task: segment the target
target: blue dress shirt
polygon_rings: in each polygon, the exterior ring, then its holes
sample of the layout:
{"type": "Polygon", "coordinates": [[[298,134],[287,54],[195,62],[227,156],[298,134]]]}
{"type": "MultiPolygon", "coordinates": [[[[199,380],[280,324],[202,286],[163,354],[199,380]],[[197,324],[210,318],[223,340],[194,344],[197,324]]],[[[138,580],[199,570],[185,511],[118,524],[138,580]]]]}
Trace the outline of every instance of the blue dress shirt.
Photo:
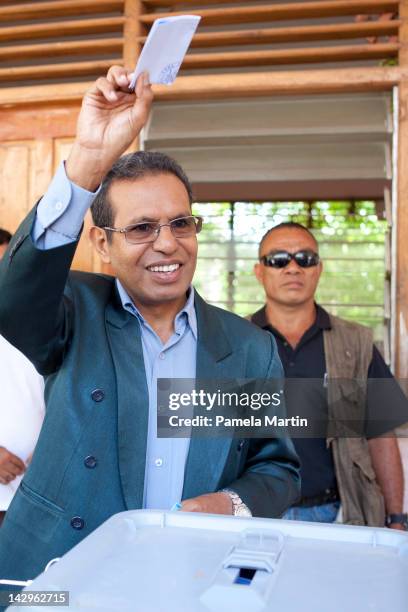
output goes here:
{"type": "Polygon", "coordinates": [[[188,299],[183,309],[177,314],[174,324],[175,331],[168,341],[164,344],[153,329],[145,320],[137,309],[118,279],[117,284],[123,307],[137,318],[140,324],[142,344],[149,399],[149,416],[144,495],[144,508],[153,508],[168,509],[181,500],[186,462],[190,440],[186,438],[157,438],[157,378],[196,378],[197,323],[194,305],[194,291],[192,287],[188,299]]]}

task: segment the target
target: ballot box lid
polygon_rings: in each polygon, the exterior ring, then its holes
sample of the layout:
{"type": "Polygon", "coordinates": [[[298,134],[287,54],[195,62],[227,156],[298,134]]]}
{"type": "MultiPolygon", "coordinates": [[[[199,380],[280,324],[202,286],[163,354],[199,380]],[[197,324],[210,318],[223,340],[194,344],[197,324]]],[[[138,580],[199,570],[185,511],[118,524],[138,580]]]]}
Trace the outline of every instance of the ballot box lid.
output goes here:
{"type": "MultiPolygon", "coordinates": [[[[56,590],[69,591],[70,600],[69,611],[131,612],[300,612],[406,612],[408,608],[408,533],[388,529],[253,518],[244,518],[177,512],[139,510],[121,513],[113,516],[29,585],[28,590],[56,590]]],[[[64,610],[60,606],[47,609],[64,610]]]]}

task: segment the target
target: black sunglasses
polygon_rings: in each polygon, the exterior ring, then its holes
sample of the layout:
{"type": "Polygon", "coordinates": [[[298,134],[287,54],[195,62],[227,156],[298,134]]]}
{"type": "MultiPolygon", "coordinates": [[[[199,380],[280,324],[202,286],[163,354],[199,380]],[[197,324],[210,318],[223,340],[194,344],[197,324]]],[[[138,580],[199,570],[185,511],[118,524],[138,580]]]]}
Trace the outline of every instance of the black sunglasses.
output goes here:
{"type": "Polygon", "coordinates": [[[276,268],[283,268],[290,264],[292,259],[296,262],[299,267],[306,268],[313,267],[318,265],[320,261],[319,255],[315,252],[311,250],[304,249],[296,252],[297,253],[291,253],[287,251],[274,251],[260,258],[260,261],[266,266],[276,268]]]}

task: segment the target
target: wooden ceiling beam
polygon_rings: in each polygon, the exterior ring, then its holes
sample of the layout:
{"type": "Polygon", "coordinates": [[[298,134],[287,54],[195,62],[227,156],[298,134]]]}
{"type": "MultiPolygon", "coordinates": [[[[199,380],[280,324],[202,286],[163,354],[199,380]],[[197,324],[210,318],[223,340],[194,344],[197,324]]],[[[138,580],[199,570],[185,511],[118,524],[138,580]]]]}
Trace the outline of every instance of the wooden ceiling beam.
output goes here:
{"type": "MultiPolygon", "coordinates": [[[[198,32],[194,37],[190,46],[194,48],[204,48],[222,46],[271,44],[298,42],[353,39],[371,37],[378,37],[398,35],[398,30],[401,23],[399,20],[388,21],[368,22],[345,24],[336,24],[312,26],[304,26],[272,28],[241,30],[217,32],[198,32]]],[[[146,42],[146,36],[140,38],[141,43],[146,42]]]]}
{"type": "Polygon", "coordinates": [[[387,59],[398,56],[399,45],[394,43],[355,45],[326,47],[267,50],[243,51],[216,53],[188,54],[185,58],[182,65],[182,69],[197,69],[220,68],[283,65],[289,65],[307,63],[318,63],[348,61],[360,61],[376,59],[387,59]]]}
{"type": "MultiPolygon", "coordinates": [[[[297,95],[345,93],[380,91],[389,91],[403,79],[408,79],[408,68],[403,70],[398,67],[365,67],[363,68],[351,68],[316,70],[223,74],[179,77],[171,87],[163,86],[154,86],[155,98],[156,102],[173,100],[178,101],[188,100],[201,101],[216,99],[223,99],[274,96],[281,95],[297,95]]],[[[61,105],[79,102],[94,81],[76,83],[65,83],[56,85],[20,86],[0,89],[0,107],[8,108],[18,106],[33,106],[44,103],[61,105]]]]}
{"type": "MultiPolygon", "coordinates": [[[[154,9],[162,7],[164,8],[168,7],[171,8],[177,6],[183,6],[183,7],[200,5],[200,0],[142,0],[145,6],[150,9],[154,9]]],[[[239,0],[205,0],[201,4],[209,5],[216,4],[222,4],[226,5],[231,4],[238,4],[239,0]]],[[[362,14],[367,6],[367,2],[374,5],[382,4],[377,0],[363,0],[357,3],[363,7],[362,14]]],[[[351,0],[336,0],[336,3],[332,0],[332,4],[337,4],[341,5],[352,4],[351,0]]],[[[296,5],[304,4],[306,2],[297,2],[296,5]]],[[[290,4],[288,3],[280,2],[280,5],[290,4]]],[[[324,1],[319,3],[324,4],[324,1]]],[[[395,2],[396,5],[399,2],[395,2]]]]}
{"type": "MultiPolygon", "coordinates": [[[[379,59],[397,57],[399,45],[394,43],[385,44],[345,46],[240,52],[211,53],[191,55],[186,56],[183,63],[183,69],[199,69],[301,64],[379,59]]],[[[36,79],[49,79],[79,77],[104,73],[111,65],[124,63],[120,57],[101,60],[70,62],[0,68],[0,82],[22,81],[36,79]]],[[[28,46],[24,56],[24,47],[5,47],[0,50],[0,60],[7,60],[26,57],[43,57],[44,52],[57,56],[73,55],[86,53],[121,52],[123,41],[118,38],[109,40],[55,43],[51,45],[40,45],[28,46]]]]}
{"type": "MultiPolygon", "coordinates": [[[[80,77],[92,75],[96,77],[98,75],[105,74],[114,63],[119,65],[123,62],[118,58],[112,58],[110,59],[56,64],[14,67],[0,68],[0,82],[4,82],[21,81],[37,79],[54,79],[80,77]]],[[[63,85],[59,84],[53,86],[54,90],[58,87],[63,87],[63,85]]]]}
{"type": "Polygon", "coordinates": [[[91,35],[103,33],[107,33],[122,32],[124,27],[124,17],[119,16],[117,17],[101,18],[69,21],[44,23],[4,27],[0,28],[0,43],[13,41],[32,40],[44,38],[61,38],[61,31],[63,27],[64,36],[70,36],[91,35]]]}
{"type": "MultiPolygon", "coordinates": [[[[320,0],[312,2],[308,1],[302,2],[274,4],[267,5],[228,7],[209,9],[189,10],[189,14],[202,16],[200,25],[219,25],[241,23],[248,23],[283,20],[333,17],[363,14],[376,14],[398,11],[398,0],[320,0]]],[[[185,10],[159,13],[152,13],[141,16],[141,21],[147,25],[151,25],[155,19],[185,14],[185,10]]]]}
{"type": "Polygon", "coordinates": [[[19,60],[37,58],[47,58],[63,56],[90,55],[113,53],[121,54],[123,47],[123,38],[105,38],[103,39],[56,42],[30,45],[22,45],[4,46],[0,47],[0,61],[19,60]]]}
{"type": "MultiPolygon", "coordinates": [[[[142,0],[144,5],[149,8],[168,7],[173,7],[179,5],[187,6],[192,5],[199,5],[201,1],[197,0],[142,0]]],[[[204,0],[203,4],[209,5],[216,4],[237,4],[240,0],[204,0]]]]}
{"type": "Polygon", "coordinates": [[[124,0],[56,0],[51,2],[27,2],[23,4],[14,5],[0,6],[0,22],[15,21],[60,17],[62,18],[73,15],[96,14],[122,11],[124,0]]]}

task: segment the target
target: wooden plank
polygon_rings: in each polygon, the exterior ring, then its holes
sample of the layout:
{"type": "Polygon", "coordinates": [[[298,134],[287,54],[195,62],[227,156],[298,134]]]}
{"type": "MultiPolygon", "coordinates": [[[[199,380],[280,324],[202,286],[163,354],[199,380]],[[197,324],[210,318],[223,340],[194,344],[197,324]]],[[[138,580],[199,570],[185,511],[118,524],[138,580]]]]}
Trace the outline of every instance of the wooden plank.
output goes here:
{"type": "Polygon", "coordinates": [[[43,102],[41,109],[35,108],[27,108],[23,106],[16,108],[2,108],[0,112],[0,142],[3,143],[14,140],[27,138],[31,139],[40,140],[46,138],[53,139],[71,136],[75,133],[78,114],[80,107],[80,100],[75,104],[70,104],[66,103],[58,108],[53,107],[43,102]]]}
{"type": "Polygon", "coordinates": [[[181,77],[177,79],[171,88],[164,86],[154,86],[155,96],[158,101],[181,100],[198,100],[239,98],[278,95],[297,95],[375,91],[387,91],[397,84],[402,76],[408,77],[408,69],[403,72],[397,67],[382,68],[378,67],[366,67],[364,68],[348,68],[325,70],[315,70],[285,71],[249,73],[218,74],[181,77]]]}
{"type": "Polygon", "coordinates": [[[141,0],[125,0],[125,15],[124,36],[123,59],[124,65],[133,70],[135,66],[136,60],[140,53],[141,49],[140,37],[145,32],[145,28],[141,24],[140,19],[143,9],[141,0]]]}
{"type": "Polygon", "coordinates": [[[0,213],[1,225],[14,232],[40,195],[44,193],[51,179],[51,163],[52,141],[44,136],[38,140],[32,140],[27,138],[0,144],[0,213]]]}
{"type": "Polygon", "coordinates": [[[302,48],[279,50],[267,50],[239,52],[212,53],[189,55],[185,57],[182,68],[185,69],[225,68],[270,65],[278,65],[308,63],[318,63],[344,61],[352,61],[389,58],[396,57],[398,53],[399,45],[395,43],[383,43],[385,44],[358,45],[310,48],[302,48]]]}
{"type": "Polygon", "coordinates": [[[6,46],[0,47],[0,61],[20,60],[34,58],[49,58],[62,56],[89,55],[112,53],[116,53],[121,54],[123,47],[123,38],[109,38],[104,39],[73,41],[68,41],[28,45],[15,45],[7,47],[6,46]]]}
{"type": "Polygon", "coordinates": [[[107,18],[102,18],[68,21],[64,21],[62,26],[61,22],[42,23],[36,24],[13,26],[0,28],[0,42],[4,42],[26,40],[33,40],[43,38],[61,37],[61,28],[63,27],[64,36],[71,36],[90,35],[102,33],[107,33],[122,32],[124,24],[124,17],[111,17],[107,18]]]}
{"type": "MultiPolygon", "coordinates": [[[[124,37],[123,60],[123,65],[133,71],[138,57],[139,57],[142,47],[140,40],[141,35],[146,32],[146,27],[140,22],[140,17],[144,9],[141,0],[125,0],[125,20],[124,37]]],[[[138,150],[139,146],[139,138],[137,137],[133,142],[131,146],[133,150],[138,150]]]]}
{"type": "MultiPolygon", "coordinates": [[[[195,34],[190,47],[199,48],[239,45],[251,45],[332,40],[340,40],[375,36],[380,37],[394,35],[398,35],[398,30],[401,23],[398,19],[393,21],[371,22],[309,26],[304,26],[273,28],[241,30],[217,32],[200,32],[195,34]]],[[[141,37],[140,42],[145,43],[146,37],[141,37]]]]}
{"type": "MultiPolygon", "coordinates": [[[[343,61],[362,60],[395,57],[398,51],[399,45],[395,43],[384,43],[386,44],[329,47],[241,52],[215,53],[187,55],[183,63],[183,69],[221,68],[268,65],[275,65],[337,61],[343,61]]],[[[24,81],[30,79],[40,79],[74,77],[103,74],[114,64],[123,64],[122,60],[118,58],[109,58],[111,59],[27,66],[0,68],[0,82],[24,81]]]]}
{"type": "MultiPolygon", "coordinates": [[[[64,56],[87,55],[93,55],[111,53],[121,53],[124,48],[124,38],[107,38],[101,39],[17,45],[0,47],[0,61],[20,60],[34,58],[44,58],[64,56]]],[[[308,56],[318,51],[317,49],[298,49],[287,51],[246,52],[245,55],[234,53],[190,55],[187,56],[183,65],[184,68],[191,67],[195,68],[213,66],[219,62],[219,67],[238,65],[252,65],[256,63],[256,54],[261,54],[260,61],[267,66],[269,54],[271,64],[275,63],[273,58],[277,56],[276,63],[295,63],[298,54],[308,56]],[[288,62],[284,59],[287,54],[288,62]],[[242,55],[243,63],[239,59],[242,55]],[[239,63],[228,63],[238,61],[239,63]]],[[[356,57],[349,57],[345,59],[360,59],[361,55],[373,58],[394,57],[399,47],[395,42],[391,45],[386,43],[379,45],[361,46],[355,47],[349,46],[329,49],[325,48],[318,49],[325,55],[328,51],[329,59],[332,52],[336,56],[335,49],[341,54],[346,48],[351,56],[356,52],[356,57]]],[[[131,39],[131,49],[127,51],[129,59],[123,63],[133,69],[138,53],[138,49],[133,43],[138,37],[131,39]]],[[[210,37],[215,46],[219,46],[218,38],[210,37]]],[[[378,34],[378,30],[371,29],[367,32],[378,34]]],[[[252,37],[243,40],[249,44],[252,37]]],[[[324,37],[327,28],[321,32],[324,37]]],[[[300,41],[300,35],[296,39],[300,41]]],[[[325,59],[321,61],[331,61],[325,59]]],[[[238,44],[237,40],[234,44],[238,44]]]]}
{"type": "MultiPolygon", "coordinates": [[[[396,253],[396,296],[396,300],[393,323],[395,332],[395,344],[394,348],[395,354],[396,375],[401,378],[408,378],[408,344],[407,340],[408,328],[408,252],[407,247],[408,225],[407,205],[408,191],[408,174],[406,170],[408,162],[408,79],[403,73],[398,92],[399,106],[398,129],[398,160],[397,183],[397,207],[396,218],[392,220],[396,226],[393,236],[396,253]]],[[[402,44],[399,55],[399,62],[403,69],[408,68],[408,0],[400,0],[400,13],[403,24],[400,29],[400,39],[402,44]]]]}
{"type": "MultiPolygon", "coordinates": [[[[184,6],[194,5],[201,4],[196,0],[143,0],[143,4],[150,9],[162,7],[171,7],[183,5],[184,6]]],[[[206,5],[219,4],[237,4],[239,0],[205,0],[202,4],[206,5]]],[[[348,4],[350,0],[343,0],[343,4],[348,4]]],[[[250,4],[250,2],[247,3],[250,4]]]]}
{"type": "MultiPolygon", "coordinates": [[[[299,42],[314,40],[329,40],[336,38],[340,39],[390,35],[396,34],[401,22],[397,20],[384,22],[368,22],[345,24],[333,24],[314,26],[306,26],[219,32],[200,32],[195,35],[191,46],[202,47],[220,45],[299,42]]],[[[68,21],[63,22],[64,36],[76,36],[106,33],[122,32],[125,24],[125,16],[68,21]]],[[[33,40],[43,38],[61,37],[61,23],[51,22],[35,24],[4,27],[0,28],[0,42],[27,40],[33,40]]],[[[145,42],[146,36],[138,37],[138,42],[145,42]]]]}
{"type": "Polygon", "coordinates": [[[27,0],[0,0],[0,6],[3,5],[20,4],[27,3],[27,0]]]}
{"type": "Polygon", "coordinates": [[[52,155],[53,143],[51,138],[46,138],[46,130],[39,139],[32,141],[33,145],[31,149],[30,162],[30,172],[28,197],[26,213],[33,207],[35,203],[46,191],[52,178],[52,155]]]}
{"type": "MultiPolygon", "coordinates": [[[[255,97],[279,95],[298,95],[379,91],[389,91],[404,78],[408,78],[408,69],[396,67],[372,67],[266,72],[219,74],[179,77],[171,87],[161,86],[154,86],[155,98],[156,102],[172,100],[201,100],[255,97]]],[[[15,107],[34,107],[45,103],[63,106],[69,104],[78,104],[87,90],[91,87],[93,81],[78,83],[64,83],[56,85],[21,86],[0,89],[0,108],[9,109],[15,107]]]]}
{"type": "Polygon", "coordinates": [[[73,260],[70,269],[88,272],[100,272],[99,260],[99,256],[94,249],[90,240],[89,233],[90,229],[93,224],[90,209],[86,213],[84,220],[84,228],[73,260]],[[95,266],[99,266],[96,269],[95,266]]]}
{"type": "Polygon", "coordinates": [[[115,58],[111,59],[79,62],[64,63],[58,64],[0,68],[0,82],[4,82],[21,81],[33,79],[49,79],[78,77],[92,75],[98,76],[105,73],[114,64],[121,64],[122,60],[115,58]]]}
{"type": "MultiPolygon", "coordinates": [[[[239,23],[252,23],[256,22],[314,18],[333,17],[362,14],[376,14],[388,12],[394,12],[398,10],[398,0],[318,0],[320,1],[273,4],[268,5],[194,10],[189,11],[189,14],[202,16],[201,25],[219,25],[239,23]]],[[[184,10],[159,13],[147,14],[141,17],[141,21],[146,24],[152,24],[155,19],[185,14],[184,10]]]]}
{"type": "MultiPolygon", "coordinates": [[[[148,8],[169,7],[177,6],[181,4],[184,6],[200,4],[197,0],[143,0],[143,4],[148,8]]],[[[204,0],[203,4],[207,5],[218,4],[237,4],[238,0],[204,0]]],[[[19,1],[25,1],[21,0],[19,1]]]]}
{"type": "Polygon", "coordinates": [[[1,226],[13,233],[17,228],[22,219],[26,216],[28,198],[30,165],[30,142],[12,142],[12,143],[0,144],[0,212],[1,226]]]}
{"type": "Polygon", "coordinates": [[[401,40],[402,44],[400,48],[399,57],[399,63],[405,67],[408,67],[408,0],[400,0],[399,5],[399,9],[401,16],[401,40]]]}
{"type": "Polygon", "coordinates": [[[28,108],[46,104],[52,106],[64,107],[70,105],[76,105],[80,103],[85,92],[92,86],[94,81],[83,82],[52,84],[9,87],[0,88],[0,110],[3,117],[3,109],[9,111],[15,108],[28,108]]]}
{"type": "Polygon", "coordinates": [[[42,2],[36,3],[28,2],[23,4],[4,6],[0,8],[0,22],[15,21],[59,17],[63,18],[69,16],[75,15],[80,16],[86,14],[96,14],[122,11],[124,0],[58,0],[50,2],[42,2]]]}

